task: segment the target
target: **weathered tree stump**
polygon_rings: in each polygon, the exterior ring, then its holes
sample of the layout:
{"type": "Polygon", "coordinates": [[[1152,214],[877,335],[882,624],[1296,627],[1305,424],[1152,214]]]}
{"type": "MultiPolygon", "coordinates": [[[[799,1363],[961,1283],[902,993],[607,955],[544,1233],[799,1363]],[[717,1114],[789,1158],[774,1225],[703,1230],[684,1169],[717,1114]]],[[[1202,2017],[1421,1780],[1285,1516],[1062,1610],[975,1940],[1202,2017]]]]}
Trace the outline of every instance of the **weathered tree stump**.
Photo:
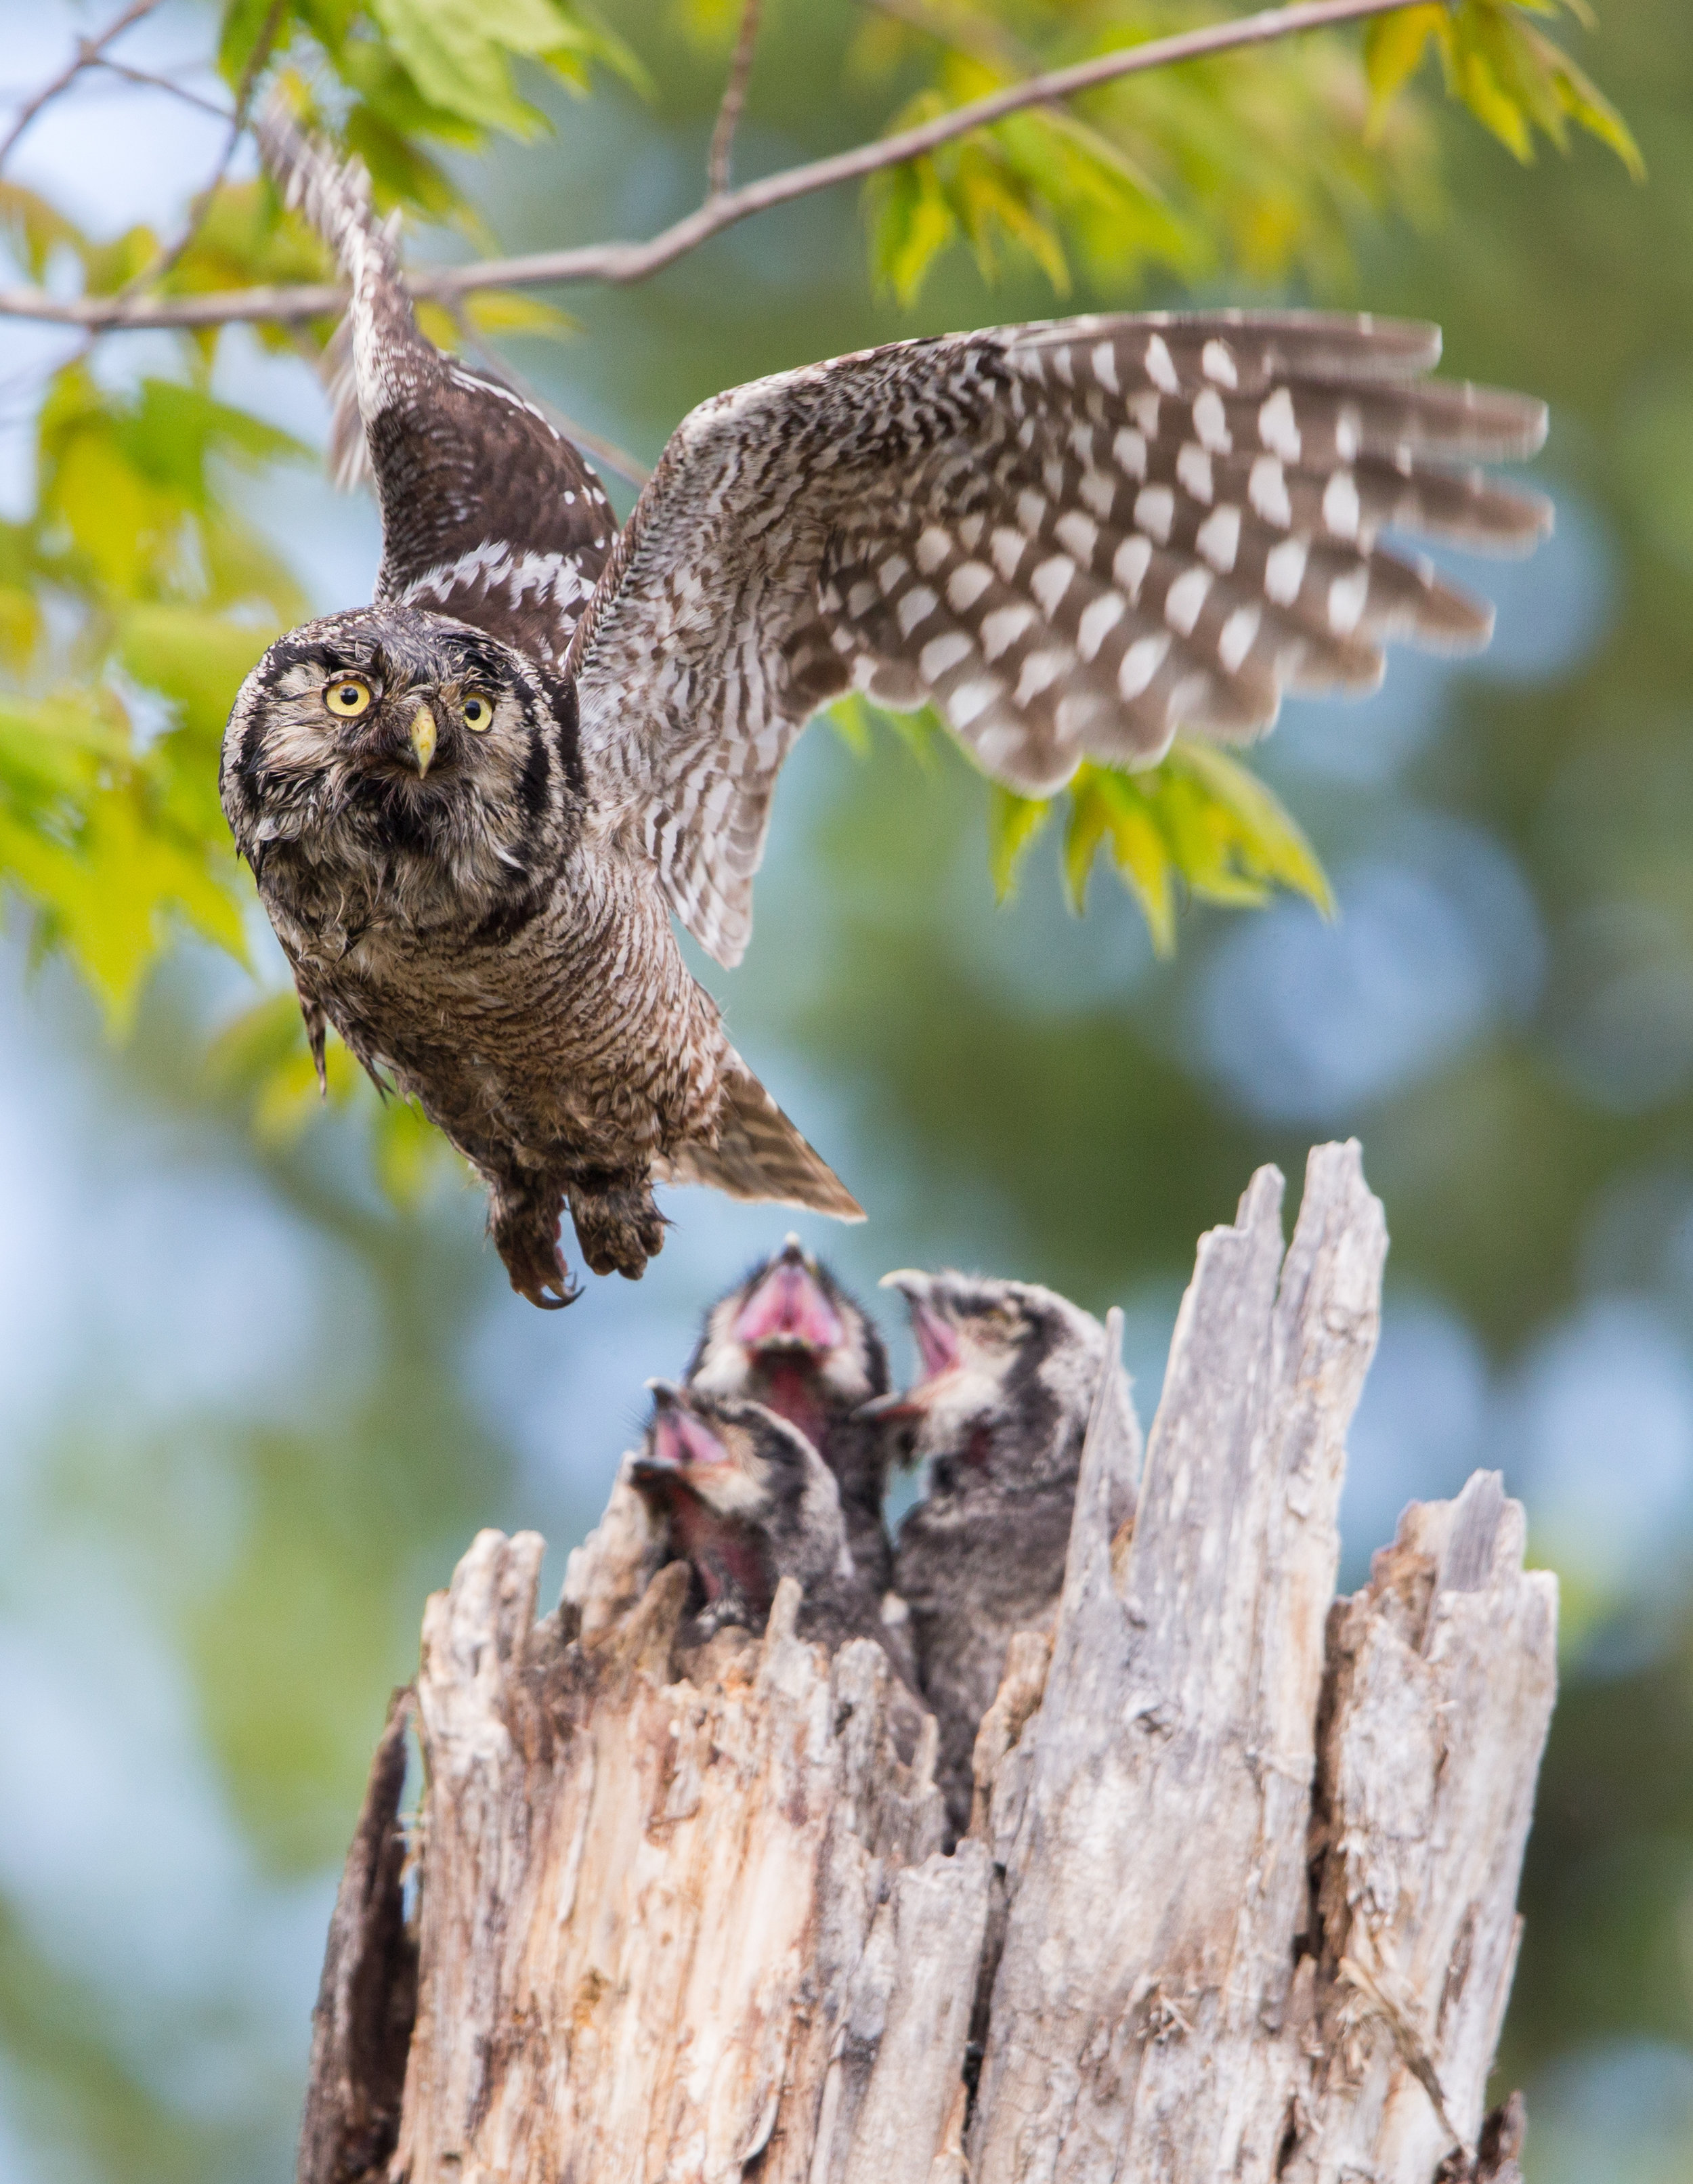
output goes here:
{"type": "Polygon", "coordinates": [[[427,1611],[415,1708],[427,1777],[411,1858],[416,1904],[406,1922],[397,1846],[403,1701],[383,1740],[337,1907],[319,1999],[301,2184],[387,2176],[412,2184],[1105,2184],[1105,2180],[1380,2180],[1405,2184],[1515,2177],[1521,2103],[1484,2115],[1484,2091],[1517,1952],[1516,1888],[1554,1691],[1555,1580],[1522,1570],[1523,1513],[1482,1473],[1454,1502],[1412,1506],[1361,1593],[1334,1602],[1345,1433],[1376,1340],[1385,1228],[1351,1145],[1313,1151],[1295,1241],[1283,1256],[1280,1178],[1261,1170],[1231,1227],[1202,1239],[1145,1460],[1115,1365],[1094,1401],[1055,1633],[1019,1639],[977,1742],[972,1830],[949,1855],[929,1739],[906,1766],[894,1749],[885,1658],[866,1641],[828,1657],[794,1634],[798,1590],[785,1580],[766,1630],[678,1654],[683,1569],[636,1588],[643,1539],[625,1489],[573,1568],[562,1608],[534,1621],[540,1539],[483,1532],[427,1611]]]}

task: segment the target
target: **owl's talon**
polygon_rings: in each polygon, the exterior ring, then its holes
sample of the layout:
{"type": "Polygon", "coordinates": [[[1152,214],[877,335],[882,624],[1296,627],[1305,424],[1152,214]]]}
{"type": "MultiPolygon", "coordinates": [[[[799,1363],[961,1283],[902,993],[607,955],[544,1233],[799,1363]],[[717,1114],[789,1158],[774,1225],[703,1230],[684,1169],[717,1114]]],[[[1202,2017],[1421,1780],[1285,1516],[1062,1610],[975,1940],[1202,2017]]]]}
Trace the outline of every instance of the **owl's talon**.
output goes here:
{"type": "Polygon", "coordinates": [[[559,1206],[544,1193],[518,1189],[496,1196],[492,1209],[491,1234],[505,1264],[513,1289],[539,1309],[560,1310],[576,1301],[582,1293],[566,1266],[559,1245],[562,1228],[559,1206]]]}
{"type": "Polygon", "coordinates": [[[549,1311],[560,1310],[576,1302],[584,1292],[560,1262],[554,1271],[543,1271],[513,1266],[510,1268],[511,1284],[515,1290],[538,1308],[549,1311]]]}
{"type": "Polygon", "coordinates": [[[648,1178],[643,1176],[597,1179],[593,1187],[575,1186],[569,1191],[569,1204],[583,1259],[592,1272],[603,1275],[616,1273],[632,1281],[640,1279],[649,1261],[661,1251],[666,1223],[654,1202],[648,1178]]]}

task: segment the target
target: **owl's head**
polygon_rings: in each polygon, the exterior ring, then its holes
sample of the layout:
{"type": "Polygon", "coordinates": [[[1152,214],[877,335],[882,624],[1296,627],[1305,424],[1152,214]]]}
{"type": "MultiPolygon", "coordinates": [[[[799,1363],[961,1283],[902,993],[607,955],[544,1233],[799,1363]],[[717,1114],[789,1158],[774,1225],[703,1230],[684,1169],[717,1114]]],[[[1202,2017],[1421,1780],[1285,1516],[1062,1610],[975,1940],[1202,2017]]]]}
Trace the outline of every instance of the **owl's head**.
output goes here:
{"type": "Polygon", "coordinates": [[[400,604],[381,604],[306,623],[275,642],[248,676],[235,701],[223,744],[220,793],[238,849],[264,881],[309,872],[341,889],[364,879],[402,911],[474,911],[508,897],[552,863],[577,764],[573,712],[563,687],[522,655],[475,627],[400,604]]]}

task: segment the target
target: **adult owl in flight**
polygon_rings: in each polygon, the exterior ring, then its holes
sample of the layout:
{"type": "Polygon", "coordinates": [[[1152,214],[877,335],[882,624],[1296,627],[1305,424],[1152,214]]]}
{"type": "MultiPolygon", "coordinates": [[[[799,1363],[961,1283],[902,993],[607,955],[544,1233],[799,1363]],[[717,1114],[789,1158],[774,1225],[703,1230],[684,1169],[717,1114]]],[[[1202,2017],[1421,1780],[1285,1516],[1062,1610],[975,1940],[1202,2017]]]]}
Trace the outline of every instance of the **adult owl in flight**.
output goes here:
{"type": "Polygon", "coordinates": [[[294,973],[315,1056],[331,1022],[367,1071],[416,1100],[488,1184],[491,1228],[515,1288],[539,1305],[573,1297],[558,1240],[566,1203],[588,1266],[636,1278],[663,1240],[652,1183],[691,1182],[854,1219],[861,1209],[742,1061],[679,953],[671,913],[726,967],[741,960],[777,770],[810,715],[848,689],[899,709],[933,703],[989,776],[1028,794],[1056,790],[1086,756],[1129,767],[1156,761],[1178,728],[1241,741],[1271,726],[1283,688],[1373,688],[1389,633],[1451,648],[1485,642],[1490,611],[1378,540],[1386,526],[1495,548],[1526,546],[1546,525],[1545,504],[1469,466],[1538,447],[1545,410],[1521,396],[1427,379],[1440,337],[1427,326],[1300,313],[1108,315],[910,341],[771,377],[708,400],[681,423],[621,532],[583,460],[533,406],[435,349],[420,332],[361,168],[338,165],[273,107],[259,129],[270,170],[337,251],[350,286],[351,394],[381,507],[384,549],[373,604],[311,621],[274,643],[239,692],[221,752],[222,802],[294,973]]]}

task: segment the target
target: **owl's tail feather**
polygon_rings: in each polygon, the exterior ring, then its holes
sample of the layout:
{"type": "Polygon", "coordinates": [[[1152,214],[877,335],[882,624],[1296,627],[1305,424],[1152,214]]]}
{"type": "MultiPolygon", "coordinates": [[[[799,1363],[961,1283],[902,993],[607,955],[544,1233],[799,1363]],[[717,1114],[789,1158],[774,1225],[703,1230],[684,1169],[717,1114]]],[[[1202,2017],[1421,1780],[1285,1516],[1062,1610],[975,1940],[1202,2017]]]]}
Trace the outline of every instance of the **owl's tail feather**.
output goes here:
{"type": "Polygon", "coordinates": [[[351,306],[325,354],[324,375],[332,408],[329,468],[337,484],[347,490],[370,468],[365,426],[390,399],[382,363],[420,341],[399,270],[397,218],[384,223],[373,209],[369,171],[356,157],[342,163],[319,140],[302,130],[279,90],[269,98],[253,125],[262,158],[284,201],[304,216],[334,252],[352,289],[351,306]]]}
{"type": "Polygon", "coordinates": [[[716,1145],[693,1143],[677,1148],[666,1161],[654,1162],[654,1173],[661,1180],[710,1185],[738,1200],[789,1204],[853,1222],[865,1218],[864,1210],[756,1078],[735,1056],[726,1073],[726,1099],[719,1117],[716,1145]]]}

